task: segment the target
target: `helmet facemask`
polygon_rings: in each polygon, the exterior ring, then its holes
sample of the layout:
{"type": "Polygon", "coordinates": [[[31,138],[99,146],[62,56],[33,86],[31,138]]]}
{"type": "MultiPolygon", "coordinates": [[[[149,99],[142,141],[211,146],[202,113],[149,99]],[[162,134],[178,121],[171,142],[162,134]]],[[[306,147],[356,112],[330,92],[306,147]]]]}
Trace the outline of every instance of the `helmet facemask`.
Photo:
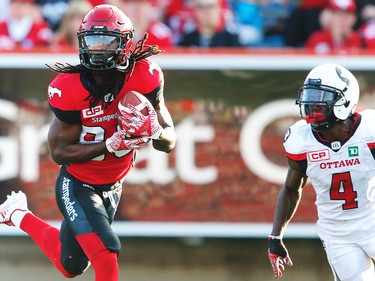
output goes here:
{"type": "Polygon", "coordinates": [[[125,57],[124,50],[131,36],[130,35],[126,36],[120,33],[120,34],[101,32],[99,33],[90,31],[78,34],[79,46],[79,51],[82,58],[82,62],[84,66],[92,70],[100,71],[113,69],[120,65],[124,66],[126,69],[128,62],[128,58],[125,57]]]}
{"type": "MultiPolygon", "coordinates": [[[[320,78],[315,80],[311,79],[300,88],[298,97],[296,103],[300,108],[300,113],[301,117],[306,119],[307,123],[311,124],[313,130],[318,132],[323,131],[329,128],[334,124],[340,120],[335,116],[334,107],[338,105],[338,101],[345,101],[345,96],[342,91],[336,88],[321,84],[320,78]]],[[[342,105],[340,102],[340,106],[342,105]]]]}

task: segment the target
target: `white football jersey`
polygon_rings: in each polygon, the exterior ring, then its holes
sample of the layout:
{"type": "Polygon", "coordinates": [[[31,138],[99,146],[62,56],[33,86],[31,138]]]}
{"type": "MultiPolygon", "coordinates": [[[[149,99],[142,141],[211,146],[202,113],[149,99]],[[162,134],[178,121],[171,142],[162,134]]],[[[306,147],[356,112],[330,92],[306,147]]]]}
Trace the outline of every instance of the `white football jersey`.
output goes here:
{"type": "Polygon", "coordinates": [[[296,122],[287,132],[284,144],[287,156],[292,160],[299,161],[306,165],[306,173],[316,192],[316,204],[318,213],[317,231],[322,240],[334,242],[356,242],[375,235],[375,110],[366,110],[356,114],[358,117],[349,136],[345,140],[331,142],[321,139],[317,133],[312,130],[310,125],[303,120],[296,122]]]}

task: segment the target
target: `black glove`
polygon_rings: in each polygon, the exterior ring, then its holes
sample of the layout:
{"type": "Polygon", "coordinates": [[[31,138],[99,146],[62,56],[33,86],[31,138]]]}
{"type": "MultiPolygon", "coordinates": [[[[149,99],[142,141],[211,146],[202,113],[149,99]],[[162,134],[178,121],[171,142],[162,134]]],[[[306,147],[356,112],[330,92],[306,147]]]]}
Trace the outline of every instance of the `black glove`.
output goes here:
{"type": "Polygon", "coordinates": [[[293,265],[292,261],[289,256],[286,248],[282,241],[281,237],[271,236],[271,234],[268,238],[269,241],[268,256],[269,259],[274,272],[275,278],[281,278],[282,276],[282,271],[285,269],[284,264],[284,262],[287,266],[291,267],[293,265]]]}

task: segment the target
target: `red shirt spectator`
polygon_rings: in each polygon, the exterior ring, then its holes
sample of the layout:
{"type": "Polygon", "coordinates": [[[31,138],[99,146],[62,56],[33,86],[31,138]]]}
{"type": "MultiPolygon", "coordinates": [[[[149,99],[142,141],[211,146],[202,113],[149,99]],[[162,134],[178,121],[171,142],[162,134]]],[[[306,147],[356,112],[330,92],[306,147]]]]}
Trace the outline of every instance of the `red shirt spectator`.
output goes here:
{"type": "Polygon", "coordinates": [[[365,22],[360,28],[359,31],[363,37],[364,43],[367,49],[375,49],[375,20],[365,22]]]}
{"type": "Polygon", "coordinates": [[[322,11],[320,19],[323,30],[317,31],[312,34],[306,42],[305,47],[313,50],[318,53],[338,52],[343,53],[351,53],[357,51],[363,47],[361,37],[359,32],[355,31],[353,27],[356,20],[356,8],[354,0],[329,0],[327,8],[322,11]]]}
{"type": "Polygon", "coordinates": [[[159,20],[159,16],[161,12],[155,0],[119,0],[119,6],[131,20],[133,24],[134,28],[134,42],[136,42],[143,37],[144,33],[147,32],[148,34],[148,38],[145,44],[152,45],[157,45],[161,48],[167,48],[173,46],[173,37],[172,30],[165,24],[159,20]]]}
{"type": "Polygon", "coordinates": [[[372,1],[366,1],[360,5],[359,4],[359,9],[360,9],[357,14],[359,15],[359,19],[357,22],[359,26],[359,31],[363,37],[364,43],[368,49],[375,49],[375,0],[370,0],[372,1]]]}
{"type": "Polygon", "coordinates": [[[37,6],[30,0],[11,0],[9,8],[10,12],[8,18],[0,22],[0,49],[10,50],[18,47],[26,49],[32,48],[36,46],[47,46],[52,38],[52,32],[48,24],[42,18],[37,6]]]}
{"type": "Polygon", "coordinates": [[[163,23],[155,20],[150,23],[150,24],[146,32],[148,33],[148,40],[147,38],[146,44],[151,45],[158,45],[161,49],[166,48],[174,46],[172,32],[169,27],[163,23]]]}

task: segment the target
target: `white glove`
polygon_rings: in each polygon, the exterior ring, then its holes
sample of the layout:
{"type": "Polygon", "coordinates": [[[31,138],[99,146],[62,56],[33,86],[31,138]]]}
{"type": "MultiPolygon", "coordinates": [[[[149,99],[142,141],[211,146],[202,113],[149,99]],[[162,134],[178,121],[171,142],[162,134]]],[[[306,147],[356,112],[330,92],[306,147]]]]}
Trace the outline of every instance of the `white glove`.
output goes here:
{"type": "Polygon", "coordinates": [[[153,139],[157,139],[160,135],[162,131],[162,128],[157,119],[157,114],[155,110],[150,103],[145,103],[148,110],[148,115],[145,115],[139,110],[132,105],[129,105],[128,108],[130,112],[126,111],[121,112],[124,114],[119,116],[119,120],[123,129],[127,131],[127,133],[133,136],[140,136],[149,137],[153,139]]]}
{"type": "Polygon", "coordinates": [[[145,137],[141,137],[133,138],[129,139],[125,138],[127,132],[124,130],[120,130],[122,131],[115,132],[111,137],[106,140],[106,146],[108,151],[112,153],[120,150],[124,150],[139,149],[145,146],[150,140],[150,138],[145,137]]]}

